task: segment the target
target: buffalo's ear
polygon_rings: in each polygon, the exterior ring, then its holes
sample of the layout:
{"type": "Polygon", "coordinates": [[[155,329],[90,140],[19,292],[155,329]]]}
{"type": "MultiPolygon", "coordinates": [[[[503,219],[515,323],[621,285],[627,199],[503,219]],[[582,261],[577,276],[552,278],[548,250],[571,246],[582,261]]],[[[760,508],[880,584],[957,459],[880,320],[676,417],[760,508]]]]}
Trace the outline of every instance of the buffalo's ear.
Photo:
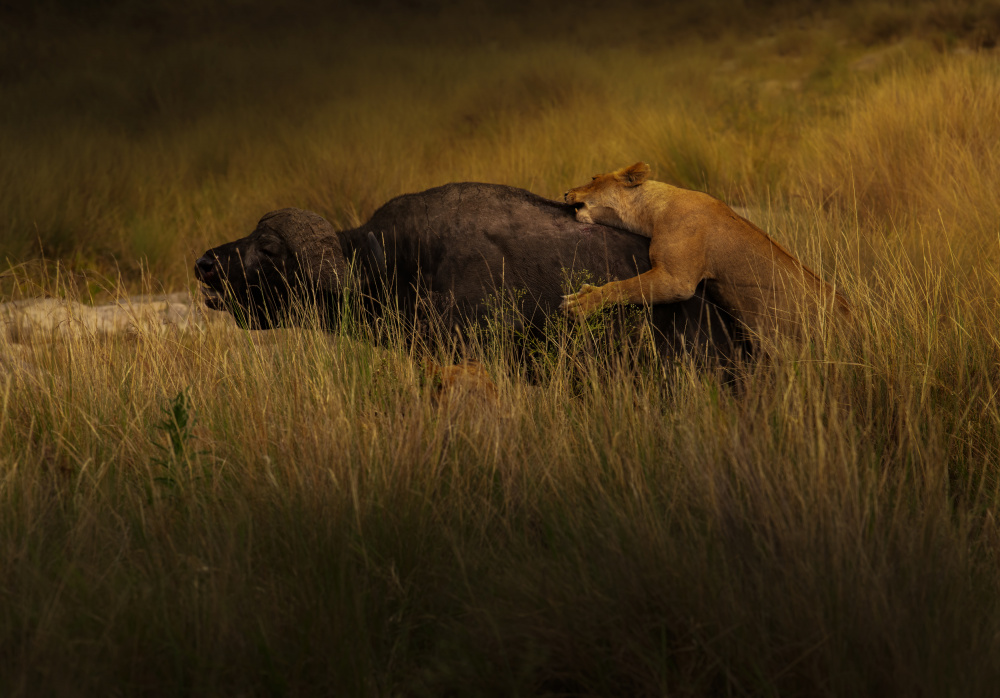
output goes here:
{"type": "Polygon", "coordinates": [[[632,187],[640,185],[648,179],[651,173],[651,168],[645,163],[641,161],[627,167],[623,168],[615,173],[617,179],[623,183],[626,187],[632,187]]]}

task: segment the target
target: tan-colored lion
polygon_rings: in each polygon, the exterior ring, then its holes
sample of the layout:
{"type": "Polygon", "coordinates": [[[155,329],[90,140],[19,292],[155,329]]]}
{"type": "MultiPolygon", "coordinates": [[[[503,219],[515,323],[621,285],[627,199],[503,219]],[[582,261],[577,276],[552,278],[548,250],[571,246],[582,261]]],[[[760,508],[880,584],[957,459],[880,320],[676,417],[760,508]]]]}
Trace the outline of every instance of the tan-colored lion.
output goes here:
{"type": "Polygon", "coordinates": [[[832,307],[841,316],[850,317],[850,305],[841,295],[756,226],[740,216],[722,202],[706,194],[677,187],[649,179],[650,167],[641,162],[610,173],[595,176],[590,183],[565,192],[565,202],[578,206],[577,220],[619,227],[650,238],[649,256],[652,268],[639,276],[598,286],[584,285],[578,292],[564,297],[563,310],[584,316],[609,303],[670,303],[690,299],[699,283],[706,280],[708,294],[757,334],[795,335],[802,328],[804,313],[832,307]]]}
{"type": "Polygon", "coordinates": [[[432,359],[426,361],[426,377],[430,380],[433,387],[432,394],[436,403],[443,408],[449,409],[464,405],[486,408],[495,406],[497,401],[497,390],[496,385],[482,364],[474,360],[466,360],[458,364],[442,366],[432,359]]]}

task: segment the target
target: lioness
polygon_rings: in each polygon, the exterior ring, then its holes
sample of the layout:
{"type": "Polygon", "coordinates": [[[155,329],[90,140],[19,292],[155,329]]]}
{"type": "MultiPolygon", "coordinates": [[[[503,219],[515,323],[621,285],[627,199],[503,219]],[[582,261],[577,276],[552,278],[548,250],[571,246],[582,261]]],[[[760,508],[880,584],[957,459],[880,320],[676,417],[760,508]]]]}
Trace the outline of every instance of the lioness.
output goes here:
{"type": "Polygon", "coordinates": [[[565,192],[565,202],[577,206],[577,220],[622,228],[650,238],[649,256],[652,269],[634,277],[597,286],[583,285],[578,292],[564,297],[563,310],[585,316],[606,303],[673,303],[689,299],[703,280],[709,295],[758,335],[795,334],[801,326],[804,310],[816,311],[819,306],[834,307],[839,314],[850,317],[848,301],[759,228],[734,212],[729,206],[711,196],[649,179],[651,168],[642,161],[610,173],[595,176],[590,183],[565,192]]]}

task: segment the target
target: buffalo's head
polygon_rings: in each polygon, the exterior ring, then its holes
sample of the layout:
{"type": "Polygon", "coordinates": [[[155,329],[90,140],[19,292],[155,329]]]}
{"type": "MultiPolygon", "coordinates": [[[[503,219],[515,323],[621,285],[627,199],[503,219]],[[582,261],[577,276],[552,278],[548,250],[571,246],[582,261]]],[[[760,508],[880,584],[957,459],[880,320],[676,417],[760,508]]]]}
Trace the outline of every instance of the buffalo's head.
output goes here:
{"type": "Polygon", "coordinates": [[[322,307],[340,291],[346,280],[348,264],[336,232],[328,222],[317,214],[294,208],[285,208],[265,214],[247,237],[210,249],[196,261],[195,276],[202,283],[206,306],[231,312],[240,324],[255,329],[268,329],[288,322],[291,311],[317,303],[322,307]]]}

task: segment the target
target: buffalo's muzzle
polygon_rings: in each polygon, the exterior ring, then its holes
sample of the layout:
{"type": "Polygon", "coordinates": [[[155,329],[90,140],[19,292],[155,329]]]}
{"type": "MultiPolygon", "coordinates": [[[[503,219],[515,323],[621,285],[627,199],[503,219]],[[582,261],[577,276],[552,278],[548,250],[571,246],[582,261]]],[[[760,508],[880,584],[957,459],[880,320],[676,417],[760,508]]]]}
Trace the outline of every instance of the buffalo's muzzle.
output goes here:
{"type": "Polygon", "coordinates": [[[223,310],[225,306],[223,294],[213,286],[218,286],[218,260],[213,256],[204,255],[195,262],[195,276],[202,284],[202,296],[207,307],[216,310],[223,310]]]}
{"type": "Polygon", "coordinates": [[[213,257],[208,257],[207,255],[197,259],[195,267],[195,274],[198,279],[203,282],[208,282],[217,274],[217,260],[213,257]]]}

